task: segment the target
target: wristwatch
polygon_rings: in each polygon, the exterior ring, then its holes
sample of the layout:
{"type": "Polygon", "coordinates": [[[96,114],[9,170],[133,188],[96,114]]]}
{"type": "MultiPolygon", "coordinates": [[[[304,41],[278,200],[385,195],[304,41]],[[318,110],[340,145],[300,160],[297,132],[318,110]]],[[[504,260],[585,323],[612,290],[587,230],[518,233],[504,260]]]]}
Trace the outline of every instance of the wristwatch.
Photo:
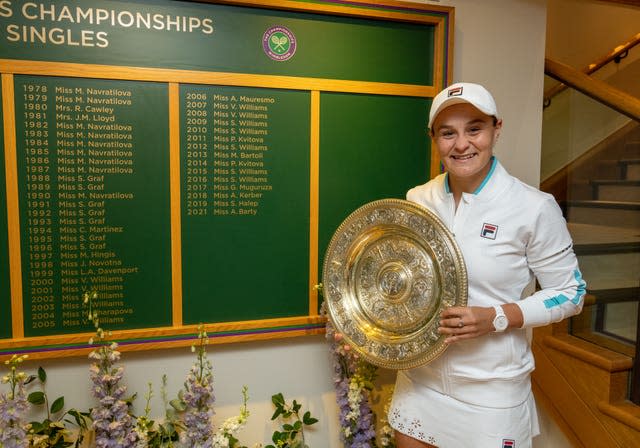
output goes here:
{"type": "Polygon", "coordinates": [[[503,307],[499,305],[494,307],[496,314],[494,319],[493,324],[495,328],[495,332],[501,332],[505,331],[508,327],[509,322],[502,308],[503,307]]]}

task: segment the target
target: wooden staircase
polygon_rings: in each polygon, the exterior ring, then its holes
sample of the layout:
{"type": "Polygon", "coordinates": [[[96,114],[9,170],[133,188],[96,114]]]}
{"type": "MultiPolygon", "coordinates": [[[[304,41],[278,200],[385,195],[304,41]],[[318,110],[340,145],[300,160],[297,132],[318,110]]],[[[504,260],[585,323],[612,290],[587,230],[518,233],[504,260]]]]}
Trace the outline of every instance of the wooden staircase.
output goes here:
{"type": "Polygon", "coordinates": [[[627,400],[627,386],[632,363],[632,358],[568,334],[568,329],[558,324],[552,326],[536,329],[533,346],[536,362],[536,370],[533,375],[534,392],[537,400],[554,418],[574,446],[587,448],[632,447],[640,446],[640,408],[627,400]]]}
{"type": "Polygon", "coordinates": [[[636,352],[640,291],[640,124],[633,122],[544,183],[540,188],[555,195],[565,213],[588,292],[583,312],[570,320],[535,330],[533,345],[537,366],[533,376],[534,391],[538,400],[556,420],[575,447],[640,447],[640,407],[628,400],[636,352]]]}

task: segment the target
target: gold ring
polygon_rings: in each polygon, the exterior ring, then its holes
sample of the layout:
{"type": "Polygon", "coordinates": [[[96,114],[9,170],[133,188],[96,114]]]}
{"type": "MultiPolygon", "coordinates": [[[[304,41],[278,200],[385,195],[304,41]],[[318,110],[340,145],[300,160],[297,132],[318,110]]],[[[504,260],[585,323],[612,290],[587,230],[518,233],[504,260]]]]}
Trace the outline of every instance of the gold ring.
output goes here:
{"type": "Polygon", "coordinates": [[[464,324],[462,318],[460,318],[460,321],[458,325],[459,328],[463,328],[464,326],[464,324]]]}

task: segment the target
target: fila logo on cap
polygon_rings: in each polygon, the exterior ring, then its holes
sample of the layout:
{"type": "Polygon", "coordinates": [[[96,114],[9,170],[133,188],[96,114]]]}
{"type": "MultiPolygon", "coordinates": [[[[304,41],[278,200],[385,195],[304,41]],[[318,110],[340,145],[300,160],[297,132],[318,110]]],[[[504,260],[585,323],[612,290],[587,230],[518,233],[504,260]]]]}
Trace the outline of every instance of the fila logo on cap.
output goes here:
{"type": "Polygon", "coordinates": [[[461,96],[463,92],[463,86],[457,86],[459,87],[455,87],[448,90],[448,97],[457,96],[461,96]]]}
{"type": "Polygon", "coordinates": [[[515,448],[515,440],[511,439],[503,439],[502,444],[502,448],[515,448]]]}
{"type": "Polygon", "coordinates": [[[481,237],[483,237],[489,239],[495,240],[497,235],[498,226],[493,224],[485,223],[484,222],[481,233],[481,237]]]}

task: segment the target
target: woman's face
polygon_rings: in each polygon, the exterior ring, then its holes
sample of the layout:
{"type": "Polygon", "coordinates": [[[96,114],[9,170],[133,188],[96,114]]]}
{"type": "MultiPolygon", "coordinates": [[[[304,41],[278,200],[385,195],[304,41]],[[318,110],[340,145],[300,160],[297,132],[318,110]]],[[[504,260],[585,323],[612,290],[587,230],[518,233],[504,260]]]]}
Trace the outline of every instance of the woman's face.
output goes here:
{"type": "Polygon", "coordinates": [[[451,182],[462,184],[466,187],[476,189],[485,178],[491,166],[490,160],[493,154],[493,147],[500,133],[503,120],[496,120],[491,116],[485,114],[468,103],[459,103],[448,107],[438,114],[434,122],[432,137],[451,182]]]}

